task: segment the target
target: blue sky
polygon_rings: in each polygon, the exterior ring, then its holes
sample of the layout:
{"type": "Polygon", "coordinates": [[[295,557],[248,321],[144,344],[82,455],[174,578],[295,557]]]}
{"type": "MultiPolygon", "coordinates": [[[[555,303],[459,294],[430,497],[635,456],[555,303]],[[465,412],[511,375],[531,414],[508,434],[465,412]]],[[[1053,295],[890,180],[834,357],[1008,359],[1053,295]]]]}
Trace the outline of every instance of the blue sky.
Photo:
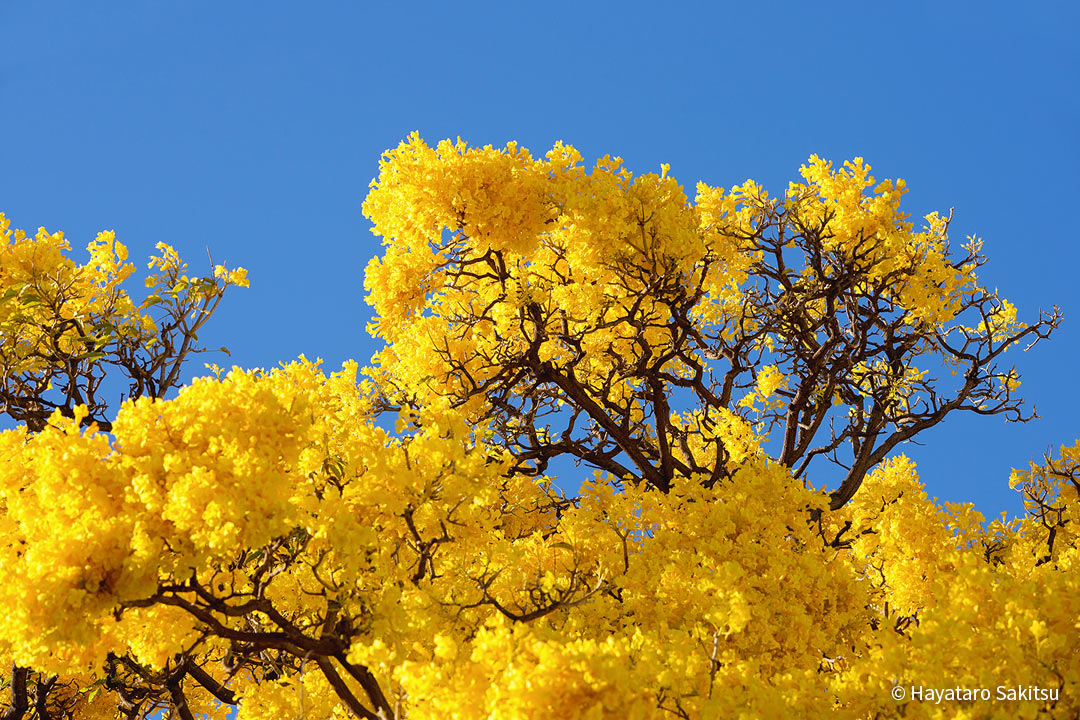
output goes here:
{"type": "Polygon", "coordinates": [[[196,267],[211,248],[215,261],[248,267],[253,287],[233,294],[202,338],[206,346],[228,345],[236,365],[270,367],[304,353],[335,369],[348,357],[367,362],[377,346],[364,330],[369,317],[362,284],[364,264],[380,250],[360,207],[381,153],[416,129],[428,141],[457,136],[478,145],[517,141],[540,155],[559,139],[574,145],[589,159],[619,154],[635,173],[656,172],[663,161],[690,191],[698,180],[726,187],[752,176],[773,191],[783,189],[812,152],[837,161],[863,155],[879,177],[903,177],[911,187],[905,206],[914,216],[955,207],[953,237],[980,234],[990,261],[981,278],[1017,304],[1025,318],[1058,303],[1067,320],[1052,341],[1014,359],[1042,418],[1025,426],[1007,425],[998,417],[954,417],[923,437],[924,447],[907,446],[932,494],[948,500],[972,500],[987,514],[1019,511],[1018,498],[1006,487],[1009,470],[1080,434],[1075,418],[1080,399],[1073,361],[1080,349],[1077,233],[1072,216],[1078,206],[1078,53],[1072,42],[1080,26],[1076,4],[950,3],[535,3],[377,4],[360,2],[7,3],[0,4],[0,142],[0,206],[16,227],[62,229],[80,250],[101,229],[112,229],[138,259],[160,241],[171,243],[196,267]]]}

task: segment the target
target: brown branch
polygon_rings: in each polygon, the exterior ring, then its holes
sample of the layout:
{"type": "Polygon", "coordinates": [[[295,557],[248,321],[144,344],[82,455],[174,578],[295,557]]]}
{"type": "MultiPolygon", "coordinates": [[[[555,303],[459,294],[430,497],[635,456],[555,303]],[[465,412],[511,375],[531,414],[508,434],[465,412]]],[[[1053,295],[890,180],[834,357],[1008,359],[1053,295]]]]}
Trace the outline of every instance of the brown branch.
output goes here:
{"type": "Polygon", "coordinates": [[[187,672],[192,678],[192,679],[222,702],[229,705],[236,705],[238,701],[235,692],[229,689],[215,679],[205,670],[195,662],[189,662],[187,668],[187,672]]]}
{"type": "Polygon", "coordinates": [[[188,705],[186,697],[182,689],[182,681],[187,671],[187,659],[180,662],[178,666],[173,672],[169,674],[166,680],[165,685],[169,693],[172,707],[182,720],[194,720],[194,717],[188,705]]]}
{"type": "Polygon", "coordinates": [[[315,661],[337,695],[354,714],[367,720],[386,720],[386,718],[381,718],[369,709],[363,706],[334,668],[329,658],[324,656],[316,656],[315,661]]]}
{"type": "Polygon", "coordinates": [[[29,709],[29,700],[27,692],[27,681],[29,672],[28,668],[20,667],[13,663],[11,671],[10,689],[11,695],[11,703],[0,718],[4,720],[22,720],[29,709]]]}

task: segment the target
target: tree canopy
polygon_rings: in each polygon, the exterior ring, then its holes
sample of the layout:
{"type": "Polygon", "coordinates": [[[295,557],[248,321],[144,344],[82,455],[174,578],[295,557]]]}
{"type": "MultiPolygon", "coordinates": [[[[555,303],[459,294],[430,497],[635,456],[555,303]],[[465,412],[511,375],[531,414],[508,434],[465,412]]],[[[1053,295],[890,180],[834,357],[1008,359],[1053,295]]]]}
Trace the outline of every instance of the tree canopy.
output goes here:
{"type": "Polygon", "coordinates": [[[776,197],[750,180],[726,190],[699,184],[693,201],[667,172],[635,176],[609,156],[587,169],[575,149],[559,143],[541,160],[518,146],[473,148],[446,140],[433,148],[414,135],[384,156],[363,208],[384,246],[365,274],[375,335],[385,343],[367,368],[351,361],[332,374],[303,357],[270,371],[219,368],[182,386],[181,367],[200,348],[197,336],[230,288],[247,286],[245,270],[213,266],[197,278],[172,248],[159,244],[142,301],[128,296],[128,250],[109,232],[97,236],[79,265],[61,233],[26,235],[0,216],[0,408],[19,425],[0,435],[0,653],[11,668],[0,695],[2,720],[85,718],[341,718],[1075,717],[1080,709],[1080,582],[1077,578],[1080,442],[1011,475],[1026,515],[987,521],[969,504],[938,504],[927,495],[902,445],[959,412],[1029,420],[1011,350],[1030,347],[1060,325],[1058,309],[1023,320],[1014,305],[980,285],[981,241],[950,242],[950,218],[933,212],[918,225],[901,209],[904,181],[877,181],[861,158],[838,166],[814,156],[776,197]]]}

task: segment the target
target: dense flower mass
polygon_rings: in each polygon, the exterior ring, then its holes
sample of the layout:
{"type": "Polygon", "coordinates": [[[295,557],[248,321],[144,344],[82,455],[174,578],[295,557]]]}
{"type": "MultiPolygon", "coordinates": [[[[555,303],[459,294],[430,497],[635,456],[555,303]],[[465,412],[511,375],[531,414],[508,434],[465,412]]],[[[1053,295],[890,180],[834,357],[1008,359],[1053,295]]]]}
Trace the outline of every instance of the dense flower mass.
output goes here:
{"type": "Polygon", "coordinates": [[[220,371],[180,388],[178,370],[228,287],[247,285],[245,271],[217,267],[193,279],[173,249],[160,245],[144,302],[129,299],[127,250],[104,232],[78,266],[61,234],[9,232],[0,251],[0,357],[4,410],[22,424],[0,437],[0,654],[12,668],[0,692],[3,720],[62,718],[293,718],[438,718],[1075,717],[1080,710],[1080,581],[1077,576],[1080,442],[1011,477],[1025,501],[1025,517],[986,522],[970,505],[938,505],[897,446],[955,413],[974,412],[1025,421],[1016,368],[1002,365],[1004,351],[1048,336],[1061,320],[1056,311],[1024,324],[1011,304],[979,286],[980,246],[976,238],[954,253],[946,219],[933,213],[918,230],[900,209],[903,181],[876,181],[861,159],[838,168],[814,156],[778,199],[750,180],[727,190],[699,185],[693,202],[667,173],[635,177],[610,157],[587,170],[575,149],[559,144],[542,160],[513,144],[502,150],[444,142],[433,148],[414,136],[385,155],[364,207],[385,247],[366,279],[383,348],[369,369],[350,363],[331,375],[303,357],[271,371],[220,371]],[[128,399],[109,413],[102,386],[113,375],[129,381],[128,399]]]}

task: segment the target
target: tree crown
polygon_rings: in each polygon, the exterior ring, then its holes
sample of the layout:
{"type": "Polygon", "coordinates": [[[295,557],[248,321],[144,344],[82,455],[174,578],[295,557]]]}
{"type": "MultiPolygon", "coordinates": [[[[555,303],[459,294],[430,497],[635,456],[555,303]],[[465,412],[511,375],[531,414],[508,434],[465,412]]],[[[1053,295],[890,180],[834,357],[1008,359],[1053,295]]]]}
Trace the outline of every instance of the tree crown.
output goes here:
{"type": "Polygon", "coordinates": [[[246,286],[246,273],[215,265],[205,277],[191,277],[173,249],[159,245],[144,301],[127,296],[127,250],[107,232],[90,244],[88,264],[74,263],[62,234],[14,232],[0,215],[0,388],[4,411],[22,424],[0,435],[0,645],[12,669],[0,692],[2,719],[224,717],[238,704],[241,720],[288,717],[433,718],[832,716],[847,718],[935,716],[940,705],[893,699],[892,685],[1039,688],[1043,694],[1018,705],[949,701],[957,713],[1074,717],[1080,692],[1080,658],[1075,651],[1080,443],[1012,475],[1027,515],[986,523],[970,504],[937,506],[898,447],[958,411],[1027,419],[1005,351],[1047,337],[1061,321],[1056,309],[1025,324],[1010,303],[979,286],[980,242],[972,238],[957,252],[948,241],[950,218],[932,213],[918,229],[902,211],[903,181],[876,181],[860,159],[838,168],[814,156],[779,198],[750,181],[726,190],[699,185],[693,203],[667,174],[635,176],[609,157],[587,170],[575,149],[559,144],[541,160],[513,144],[502,150],[445,142],[432,149],[415,136],[385,154],[364,207],[385,247],[365,278],[384,347],[369,369],[351,362],[331,375],[304,358],[271,371],[220,371],[179,388],[179,370],[230,285],[246,286]],[[560,492],[551,471],[566,458],[582,466],[578,493],[560,492]],[[111,415],[105,399],[107,375],[128,382],[127,397],[111,415]],[[841,469],[831,492],[825,468],[841,469]]]}

